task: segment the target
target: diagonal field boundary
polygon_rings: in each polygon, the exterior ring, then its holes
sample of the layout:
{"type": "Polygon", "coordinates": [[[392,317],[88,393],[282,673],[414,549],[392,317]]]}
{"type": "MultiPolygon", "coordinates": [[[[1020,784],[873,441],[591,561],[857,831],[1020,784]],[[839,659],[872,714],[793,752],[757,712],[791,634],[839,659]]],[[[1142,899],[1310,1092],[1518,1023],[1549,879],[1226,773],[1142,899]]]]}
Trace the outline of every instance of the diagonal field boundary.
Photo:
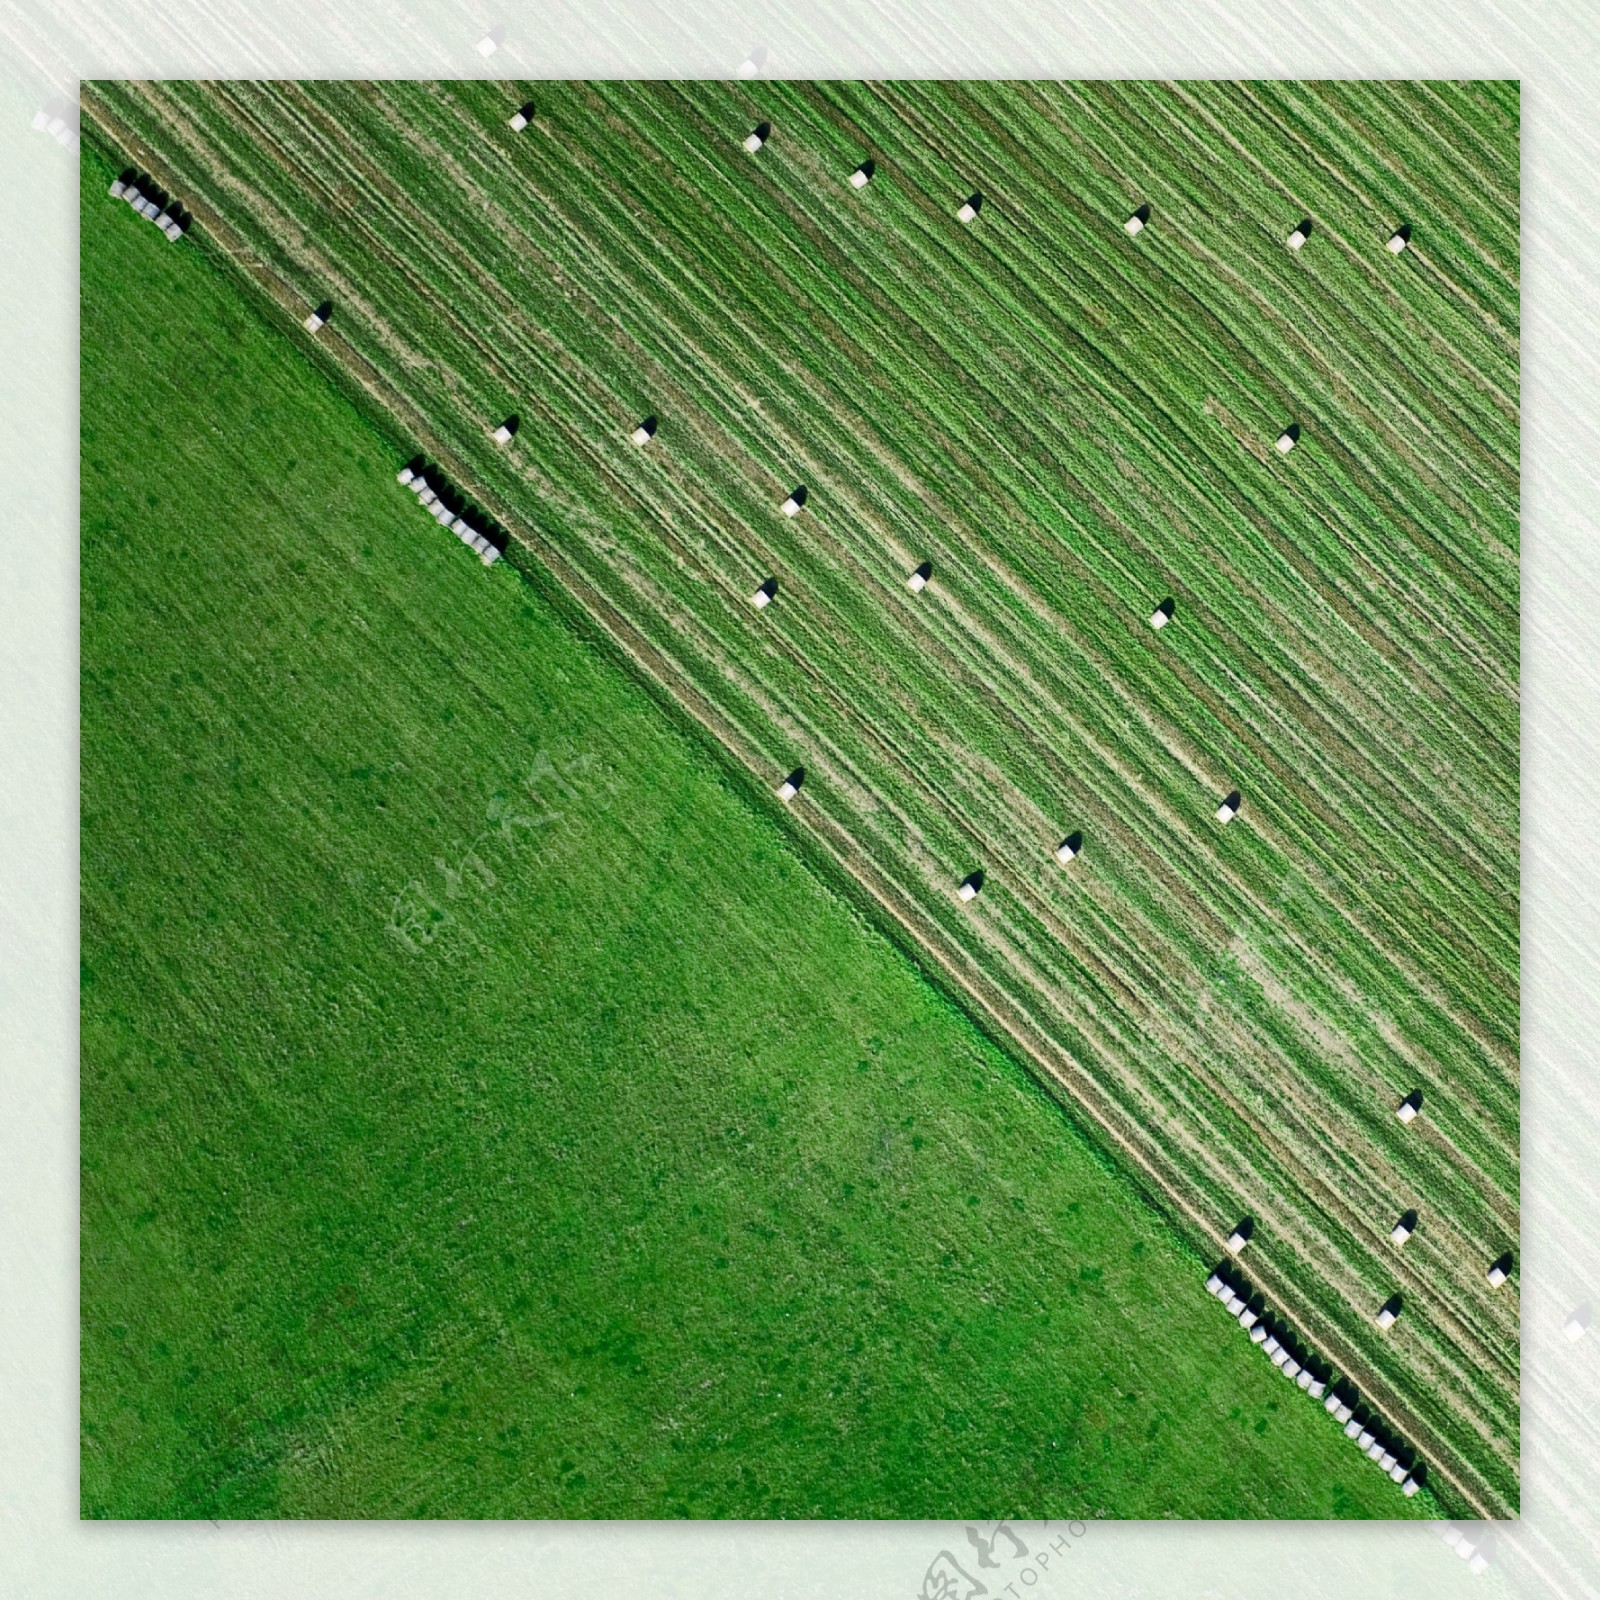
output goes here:
{"type": "Polygon", "coordinates": [[[516,534],[515,560],[720,748],[757,798],[799,762],[809,775],[787,818],[802,851],[997,1037],[1034,1065],[1208,1263],[1242,1215],[1257,1219],[1249,1275],[1418,1447],[1435,1475],[1481,1516],[1516,1506],[1517,1291],[1483,1279],[1517,1231],[1517,376],[1515,91],[1448,85],[502,85],[86,84],[85,102],[111,159],[143,164],[195,214],[193,240],[251,283],[291,335],[325,297],[337,308],[311,350],[410,453],[423,449],[516,534]],[[550,109],[520,136],[505,120],[528,97],[550,109]],[[1388,1231],[1412,1207],[1424,1227],[1398,1252],[1388,1231]],[[1371,1319],[1394,1292],[1407,1308],[1389,1335],[1371,1319]],[[753,160],[739,142],[762,119],[776,134],[753,160]],[[1403,1127],[1393,1108],[1421,1087],[1425,1114],[1403,1127]],[[1087,848],[1065,869],[1052,852],[1076,829],[1087,848]],[[510,411],[523,425],[505,449],[487,434],[510,411]],[[1213,811],[1237,787],[1245,805],[1224,830],[1213,811]],[[1309,213],[1311,240],[1293,255],[1282,237],[1309,213]],[[986,885],[968,907],[953,891],[976,868],[986,885]],[[1136,239],[1121,224],[1142,199],[1153,215],[1136,239]],[[1408,218],[1416,237],[1397,257],[1383,243],[1408,218]],[[777,511],[797,483],[811,491],[798,518],[777,511]],[[778,601],[757,613],[748,595],[773,576],[778,601]],[[867,155],[876,173],[858,194],[844,178],[867,155]],[[647,413],[662,427],[642,449],[628,435],[647,413]],[[977,187],[986,200],[970,225],[953,211],[977,187]],[[1177,611],[1158,634],[1146,618],[1169,595],[1177,611]],[[925,559],[934,580],[918,595],[903,580],[925,559]],[[1271,442],[1293,421],[1304,435],[1287,456],[1271,442]]]}

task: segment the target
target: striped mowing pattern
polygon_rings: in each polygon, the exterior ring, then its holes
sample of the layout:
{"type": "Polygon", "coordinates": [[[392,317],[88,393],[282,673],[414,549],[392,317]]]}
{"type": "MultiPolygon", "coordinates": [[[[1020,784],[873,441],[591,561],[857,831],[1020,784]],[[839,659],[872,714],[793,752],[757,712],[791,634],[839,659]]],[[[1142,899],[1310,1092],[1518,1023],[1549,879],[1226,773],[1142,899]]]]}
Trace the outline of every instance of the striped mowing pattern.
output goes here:
{"type": "Polygon", "coordinates": [[[1263,1288],[1398,1424],[1471,1508],[1503,1515],[1516,1507],[1517,1296],[1482,1277],[1517,1231],[1517,100],[1514,86],[1425,84],[551,84],[536,145],[506,128],[505,89],[489,84],[123,84],[90,85],[86,102],[111,142],[172,174],[207,236],[286,309],[330,297],[341,309],[320,353],[512,528],[656,684],[758,777],[804,758],[809,802],[793,823],[853,894],[1088,1116],[1208,1257],[1238,1214],[1262,1219],[1251,1265],[1263,1288]],[[514,408],[523,419],[515,453],[495,449],[481,418],[514,408]],[[1387,1242],[1394,1216],[1416,1206],[1428,1225],[1401,1253],[1387,1242]],[[1389,1337],[1376,1334],[1370,1309],[1398,1290],[1408,1309],[1389,1337]],[[1085,838],[1071,875],[1049,859],[1069,826],[1085,838]],[[950,886],[981,861],[985,893],[961,907],[950,886]],[[738,143],[758,120],[775,129],[758,163],[738,143]],[[928,558],[940,581],[913,597],[903,575],[928,558]],[[758,611],[748,596],[775,573],[784,604],[758,611]],[[953,216],[975,187],[985,195],[981,229],[953,216]],[[1245,808],[1224,832],[1214,808],[1237,787],[1245,808]],[[1426,1105],[1408,1127],[1392,1108],[1418,1086],[1426,1105]],[[643,414],[661,418],[649,451],[629,439],[643,414]],[[844,180],[870,154],[875,181],[855,195],[844,180]],[[792,522],[777,507],[798,482],[811,492],[792,522]],[[1286,227],[1315,219],[1302,251],[1283,249],[1286,227]],[[1151,606],[1172,595],[1172,622],[1152,631],[1151,606]],[[1273,449],[1288,420],[1302,429],[1292,454],[1273,449]]]}

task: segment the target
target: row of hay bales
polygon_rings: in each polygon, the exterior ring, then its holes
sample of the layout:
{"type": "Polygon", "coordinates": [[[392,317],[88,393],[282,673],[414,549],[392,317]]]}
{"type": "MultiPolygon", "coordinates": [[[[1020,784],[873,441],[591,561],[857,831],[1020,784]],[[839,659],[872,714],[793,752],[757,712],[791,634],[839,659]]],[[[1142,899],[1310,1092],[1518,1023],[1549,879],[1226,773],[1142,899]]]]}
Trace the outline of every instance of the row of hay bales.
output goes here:
{"type": "MultiPolygon", "coordinates": [[[[761,151],[772,138],[773,128],[770,122],[759,122],[744,138],[742,144],[745,151],[753,155],[761,151]]],[[[869,157],[860,162],[849,174],[848,183],[858,191],[866,188],[877,174],[877,163],[869,157]]],[[[1142,203],[1124,220],[1123,229],[1131,237],[1137,237],[1152,220],[1152,207],[1142,203]]],[[[1293,229],[1286,239],[1287,248],[1297,253],[1302,250],[1314,232],[1314,220],[1305,216],[1293,229]]],[[[964,224],[975,222],[985,202],[981,191],[973,191],[955,211],[956,218],[964,224]]],[[[1401,225],[1387,237],[1386,250],[1397,255],[1406,249],[1411,236],[1410,225],[1401,225]]],[[[522,131],[532,118],[532,107],[525,107],[509,121],[514,131],[522,131]]]]}
{"type": "Polygon", "coordinates": [[[486,567],[498,561],[509,539],[505,532],[479,509],[472,506],[438,469],[419,455],[397,472],[397,481],[415,494],[419,503],[442,527],[446,527],[477,553],[486,567]]]}
{"type": "Polygon", "coordinates": [[[187,211],[156,186],[150,175],[128,167],[114,180],[109,189],[110,198],[123,200],[139,215],[152,222],[172,242],[176,242],[188,228],[191,219],[187,211]]]}
{"type": "MultiPolygon", "coordinates": [[[[1287,248],[1297,253],[1303,249],[1314,231],[1314,220],[1305,216],[1286,238],[1287,248]]],[[[1147,204],[1142,204],[1123,222],[1124,230],[1131,237],[1137,237],[1151,220],[1152,208],[1147,204]]],[[[1385,248],[1389,253],[1398,255],[1408,247],[1412,231],[1409,225],[1400,225],[1387,237],[1385,248]]]]}
{"type": "MultiPolygon", "coordinates": [[[[1310,1351],[1282,1319],[1268,1312],[1262,1296],[1254,1291],[1230,1260],[1213,1269],[1205,1285],[1285,1378],[1319,1402],[1353,1442],[1410,1498],[1426,1480],[1426,1469],[1415,1452],[1360,1397],[1359,1391],[1348,1379],[1335,1377],[1329,1364],[1310,1351]]],[[[1233,1235],[1229,1247],[1241,1249],[1250,1235],[1248,1219],[1233,1235]]]]}

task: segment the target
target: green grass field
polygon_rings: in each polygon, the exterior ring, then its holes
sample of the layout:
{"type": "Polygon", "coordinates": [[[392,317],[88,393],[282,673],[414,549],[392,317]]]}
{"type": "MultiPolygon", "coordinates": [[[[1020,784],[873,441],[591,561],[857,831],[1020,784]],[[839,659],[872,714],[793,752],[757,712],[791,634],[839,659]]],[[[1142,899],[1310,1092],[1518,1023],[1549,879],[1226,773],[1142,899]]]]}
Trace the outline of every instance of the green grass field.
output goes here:
{"type": "Polygon", "coordinates": [[[564,614],[582,616],[676,725],[710,741],[726,780],[771,816],[794,850],[1091,1130],[1097,1148],[1151,1198],[1195,1260],[1212,1258],[1242,1214],[1257,1220],[1247,1269],[1272,1302],[1412,1440],[1463,1507],[1505,1516],[1518,1505],[1518,1289],[1484,1281],[1518,1230],[1518,94],[1515,84],[338,84],[90,84],[85,100],[106,154],[146,165],[196,213],[192,239],[402,452],[428,450],[516,535],[513,558],[564,614]],[[782,813],[764,795],[797,762],[809,772],[801,800],[782,813]],[[954,888],[974,868],[987,874],[983,896],[963,907],[954,888]],[[298,324],[325,297],[335,318],[314,340],[298,324]],[[1373,1315],[1397,1291],[1405,1312],[1386,1334],[1373,1315]],[[1424,1114],[1402,1127],[1394,1107],[1420,1088],[1424,1114]],[[1052,852],[1073,831],[1085,850],[1066,870],[1052,852]],[[506,449],[488,431],[513,411],[522,427],[506,449]],[[536,122],[518,135],[505,118],[531,96],[536,122]],[[1389,1231],[1411,1209],[1420,1225],[1401,1251],[1389,1231]],[[1225,829],[1213,812],[1237,788],[1245,806],[1225,829]],[[799,518],[778,513],[796,483],[811,491],[799,518]],[[644,450],[628,434],[647,413],[661,426],[644,450]],[[778,602],[758,613],[748,597],[773,576],[778,602]],[[934,581],[914,596],[903,579],[926,559],[934,581]],[[1159,634],[1146,621],[1165,596],[1177,613],[1159,634]],[[754,157],[741,144],[759,121],[773,134],[754,157]],[[976,189],[985,203],[969,226],[955,210],[976,189]],[[863,157],[877,164],[867,188],[846,182],[863,157]],[[1293,422],[1302,436],[1286,457],[1272,443],[1293,422]],[[1304,250],[1284,241],[1310,215],[1304,250]]]}
{"type": "Polygon", "coordinates": [[[82,1512],[91,1517],[1405,1516],[1439,1513],[1429,1493],[1408,1501],[1347,1445],[1321,1409],[1276,1375],[1200,1286],[1205,1267],[1049,1100],[799,860],[790,842],[603,652],[579,637],[507,564],[487,574],[393,482],[397,453],[190,242],[175,248],[104,195],[109,172],[85,158],[82,220],[83,828],[82,1512]]]}

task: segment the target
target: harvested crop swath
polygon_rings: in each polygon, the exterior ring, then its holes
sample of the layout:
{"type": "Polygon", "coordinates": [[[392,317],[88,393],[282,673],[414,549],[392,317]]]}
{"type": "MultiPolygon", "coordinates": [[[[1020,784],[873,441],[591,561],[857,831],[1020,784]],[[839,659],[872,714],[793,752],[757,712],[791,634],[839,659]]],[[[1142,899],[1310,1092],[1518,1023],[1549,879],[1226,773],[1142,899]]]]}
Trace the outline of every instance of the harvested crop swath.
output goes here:
{"type": "Polygon", "coordinates": [[[791,823],[848,890],[1054,1085],[1199,1245],[1244,1213],[1262,1219],[1251,1270],[1321,1352],[1350,1373],[1472,1507],[1504,1515],[1517,1505],[1517,1298],[1483,1271],[1517,1237],[1518,841],[1517,89],[1499,84],[568,84],[546,88],[536,129],[512,135],[503,85],[98,84],[87,98],[109,144],[172,174],[208,241],[284,309],[337,302],[314,355],[474,491],[588,610],[635,666],[762,782],[804,759],[807,796],[791,823]],[[1399,1291],[1408,1311],[1392,1335],[1376,1334],[1370,1309],[1399,1291]],[[516,450],[496,449],[483,417],[515,406],[516,450]],[[1425,1224],[1398,1255],[1388,1231],[1412,1207],[1425,1224]],[[950,887],[981,861],[985,892],[964,906],[950,887]],[[1053,858],[1068,826],[1085,840],[1069,874],[1053,858]],[[762,121],[776,131],[754,162],[740,143],[762,121]],[[1426,1111],[1403,1125],[1392,1108],[1420,1086],[1426,1111]],[[1214,809],[1234,789],[1247,803],[1224,831],[1214,809]],[[869,151],[874,180],[857,194],[844,181],[869,151]],[[758,610],[749,596],[776,574],[781,603],[758,610]],[[982,224],[963,226],[954,209],[977,188],[982,224]],[[804,516],[778,513],[796,483],[809,486],[804,516]],[[630,441],[641,416],[662,419],[647,450],[630,441]],[[938,579],[918,595],[903,580],[926,560],[938,579]],[[1283,241],[1304,217],[1315,225],[1302,250],[1283,241]]]}

